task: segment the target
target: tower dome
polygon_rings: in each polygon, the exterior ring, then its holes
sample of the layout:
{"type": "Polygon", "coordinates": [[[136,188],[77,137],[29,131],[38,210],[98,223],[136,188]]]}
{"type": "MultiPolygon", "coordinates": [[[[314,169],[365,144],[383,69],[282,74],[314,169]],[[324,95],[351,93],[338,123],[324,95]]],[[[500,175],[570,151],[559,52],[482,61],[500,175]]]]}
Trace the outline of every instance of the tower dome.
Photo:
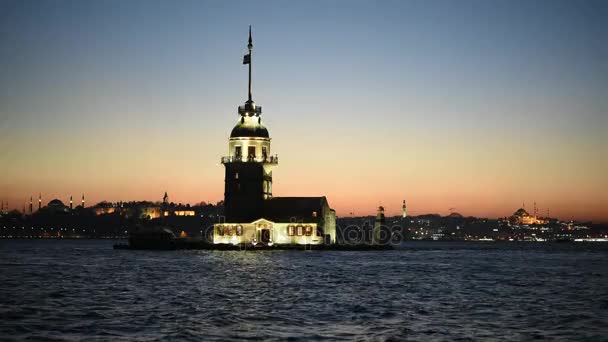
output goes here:
{"type": "Polygon", "coordinates": [[[254,137],[269,138],[269,134],[267,128],[261,124],[261,118],[258,116],[242,116],[236,125],[232,130],[230,138],[245,137],[254,137]]]}

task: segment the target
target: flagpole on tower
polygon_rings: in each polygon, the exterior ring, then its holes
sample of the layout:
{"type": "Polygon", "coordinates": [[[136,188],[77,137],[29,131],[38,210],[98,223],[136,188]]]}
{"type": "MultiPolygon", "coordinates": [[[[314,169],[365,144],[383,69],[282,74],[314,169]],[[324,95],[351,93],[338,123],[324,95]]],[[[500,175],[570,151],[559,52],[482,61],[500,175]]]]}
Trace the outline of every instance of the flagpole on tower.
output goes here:
{"type": "Polygon", "coordinates": [[[248,93],[248,101],[252,103],[252,93],[251,89],[252,77],[252,60],[251,62],[252,50],[253,47],[252,40],[251,25],[249,25],[249,32],[248,47],[247,45],[249,52],[249,72],[248,93]]]}
{"type": "Polygon", "coordinates": [[[248,50],[247,54],[243,55],[243,64],[248,64],[249,77],[248,82],[248,99],[245,103],[245,106],[239,107],[239,114],[245,116],[259,116],[261,113],[261,107],[255,105],[252,98],[252,53],[253,47],[251,26],[250,24],[249,29],[249,37],[247,46],[248,50]]]}

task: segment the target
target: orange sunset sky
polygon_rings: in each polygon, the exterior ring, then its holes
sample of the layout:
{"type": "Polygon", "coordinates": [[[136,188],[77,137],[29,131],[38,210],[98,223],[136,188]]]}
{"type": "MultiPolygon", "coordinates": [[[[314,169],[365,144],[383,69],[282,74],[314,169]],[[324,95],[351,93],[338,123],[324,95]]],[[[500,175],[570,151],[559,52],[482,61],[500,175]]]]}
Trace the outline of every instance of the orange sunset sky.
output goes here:
{"type": "Polygon", "coordinates": [[[216,2],[72,2],[12,3],[3,8],[0,23],[0,165],[0,200],[19,210],[41,192],[45,203],[56,197],[67,203],[71,194],[77,203],[84,192],[88,206],[101,201],[160,200],[166,190],[171,201],[185,203],[222,201],[224,172],[220,157],[227,154],[229,133],[238,118],[236,108],[247,99],[247,69],[241,63],[250,23],[254,30],[253,99],[265,109],[261,117],[272,137],[272,152],[281,159],[273,174],[275,196],[326,196],[339,216],[374,214],[377,206],[384,205],[389,215],[399,215],[404,198],[411,215],[430,213],[449,214],[450,208],[466,216],[499,217],[511,215],[524,201],[530,213],[535,200],[541,213],[564,219],[608,221],[607,65],[606,24],[597,10],[573,1],[546,8],[527,2],[479,2],[473,9],[447,2],[386,2],[377,7],[371,2],[331,2],[301,4],[216,2]]]}

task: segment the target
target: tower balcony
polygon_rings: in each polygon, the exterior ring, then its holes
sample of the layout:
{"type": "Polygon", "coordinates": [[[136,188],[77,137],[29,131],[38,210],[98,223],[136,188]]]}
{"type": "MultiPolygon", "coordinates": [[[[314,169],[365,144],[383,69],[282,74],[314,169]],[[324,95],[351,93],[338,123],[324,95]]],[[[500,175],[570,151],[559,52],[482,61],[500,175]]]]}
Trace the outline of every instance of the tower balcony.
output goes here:
{"type": "Polygon", "coordinates": [[[247,157],[239,156],[227,156],[221,157],[221,164],[234,163],[245,163],[250,162],[254,163],[273,164],[278,164],[278,154],[273,156],[259,157],[251,156],[247,157]]]}
{"type": "Polygon", "coordinates": [[[262,113],[262,108],[261,106],[253,105],[244,105],[238,107],[238,114],[242,115],[246,115],[250,116],[259,115],[262,113]]]}

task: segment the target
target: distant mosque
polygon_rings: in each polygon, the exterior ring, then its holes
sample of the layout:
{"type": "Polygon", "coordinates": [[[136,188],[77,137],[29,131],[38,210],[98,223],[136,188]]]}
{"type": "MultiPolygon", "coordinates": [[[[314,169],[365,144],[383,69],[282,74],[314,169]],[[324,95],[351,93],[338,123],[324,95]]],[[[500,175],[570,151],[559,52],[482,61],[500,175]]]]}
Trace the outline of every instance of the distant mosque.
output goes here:
{"type": "Polygon", "coordinates": [[[539,224],[547,224],[550,220],[547,218],[542,218],[538,216],[538,210],[535,202],[534,204],[534,214],[530,215],[525,209],[525,204],[515,212],[513,214],[511,217],[511,221],[512,221],[516,224],[522,225],[539,224]]]}
{"type": "MultiPolygon", "coordinates": [[[[39,193],[38,200],[38,212],[43,212],[56,214],[59,213],[67,213],[72,212],[76,210],[81,210],[85,208],[85,199],[84,194],[82,194],[81,205],[74,208],[73,196],[70,196],[69,201],[69,206],[65,205],[62,201],[56,198],[48,202],[46,206],[43,206],[42,193],[39,193]]],[[[29,202],[29,214],[31,215],[34,213],[33,196],[31,196],[29,202]]],[[[25,203],[24,205],[23,214],[26,215],[25,207],[25,203]]]]}
{"type": "Polygon", "coordinates": [[[336,240],[336,212],[330,208],[326,197],[272,197],[272,170],[278,163],[278,156],[271,154],[269,132],[261,121],[262,107],[253,103],[251,90],[252,54],[253,45],[250,26],[249,32],[248,53],[244,56],[243,64],[248,64],[249,68],[248,99],[243,106],[238,107],[239,120],[230,135],[228,155],[220,159],[225,168],[225,222],[213,225],[213,244],[247,244],[263,246],[298,244],[334,244],[336,240]]]}

